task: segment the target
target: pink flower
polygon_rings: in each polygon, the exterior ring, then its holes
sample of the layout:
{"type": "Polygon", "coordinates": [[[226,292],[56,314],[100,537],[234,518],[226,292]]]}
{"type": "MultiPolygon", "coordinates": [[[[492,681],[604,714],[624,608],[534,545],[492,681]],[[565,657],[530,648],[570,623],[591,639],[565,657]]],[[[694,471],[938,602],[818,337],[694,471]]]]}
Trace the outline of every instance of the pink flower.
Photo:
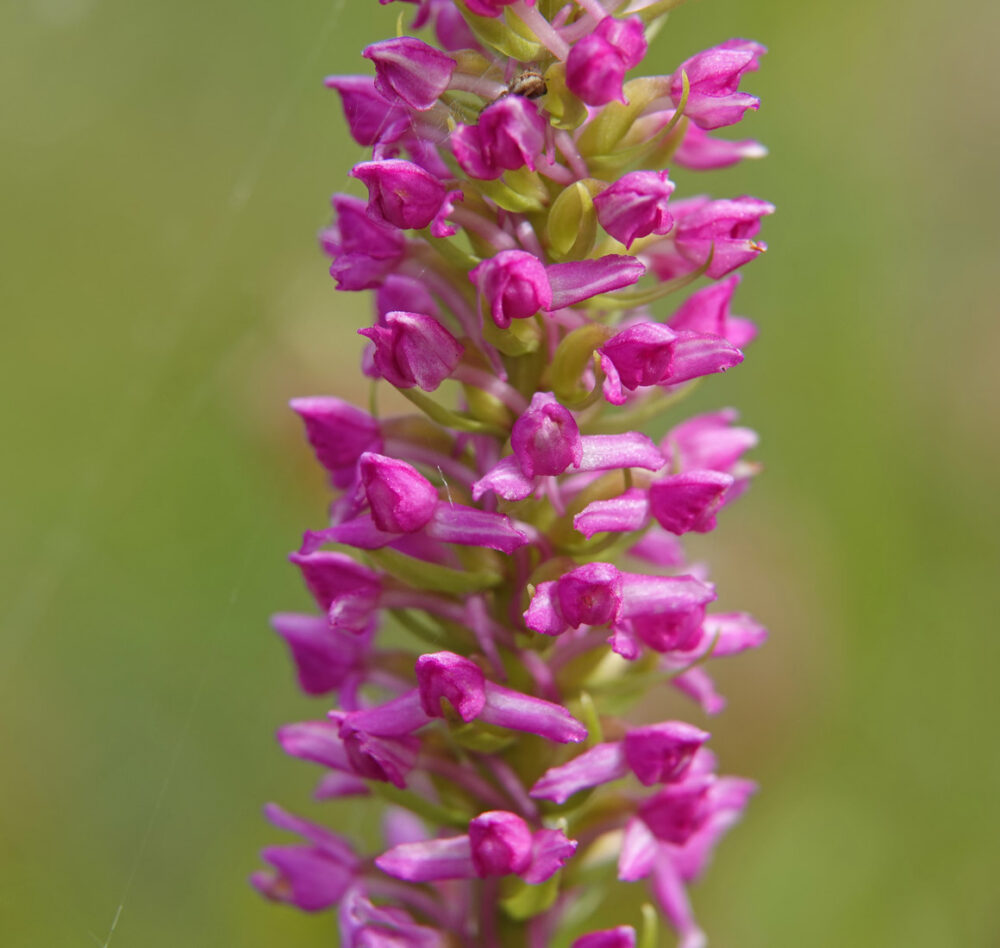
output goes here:
{"type": "Polygon", "coordinates": [[[615,100],[625,103],[622,85],[625,72],[639,63],[645,55],[647,48],[642,21],[638,16],[621,21],[607,16],[598,25],[594,32],[585,36],[573,46],[566,63],[566,78],[569,89],[588,105],[599,106],[615,100]]]}
{"type": "Polygon", "coordinates": [[[425,391],[434,391],[451,374],[462,357],[465,348],[432,317],[423,314],[394,311],[387,313],[381,324],[358,332],[374,341],[374,364],[379,376],[386,379],[398,388],[419,387],[425,391]]]}
{"type": "Polygon", "coordinates": [[[545,147],[547,124],[532,101],[518,95],[508,95],[483,109],[477,125],[458,125],[451,137],[451,148],[462,169],[473,178],[488,180],[497,178],[507,170],[515,170],[525,166],[533,170],[537,159],[545,147]]]}
{"type": "Polygon", "coordinates": [[[736,347],[719,337],[687,332],[677,333],[662,323],[638,323],[616,334],[598,350],[601,367],[605,375],[604,395],[613,404],[623,404],[626,400],[623,389],[632,390],[651,385],[673,385],[706,375],[725,371],[743,361],[743,354],[736,347]]]}
{"type": "Polygon", "coordinates": [[[540,310],[549,309],[552,304],[552,291],[544,265],[533,254],[518,250],[504,250],[492,258],[485,260],[470,272],[469,277],[477,287],[482,298],[487,302],[491,316],[498,327],[509,328],[512,319],[528,319],[540,310]]]}
{"type": "Polygon", "coordinates": [[[676,186],[667,178],[667,172],[648,172],[638,171],[627,174],[594,198],[594,206],[601,224],[607,232],[629,248],[637,238],[655,234],[667,234],[673,226],[673,219],[667,207],[669,198],[676,186]]]}
{"type": "Polygon", "coordinates": [[[401,37],[396,39],[382,41],[368,46],[362,54],[374,63],[376,70],[375,87],[388,101],[399,101],[413,109],[426,110],[431,108],[448,86],[455,68],[455,61],[444,53],[415,38],[401,37]]]}
{"type": "Polygon", "coordinates": [[[767,245],[754,239],[759,232],[762,218],[774,213],[775,207],[769,203],[748,196],[731,200],[710,201],[704,198],[696,198],[673,204],[676,226],[669,239],[673,246],[665,245],[662,252],[654,247],[651,252],[653,268],[662,281],[686,274],[707,265],[706,275],[716,280],[752,260],[767,249],[767,245]]]}
{"type": "Polygon", "coordinates": [[[403,229],[417,229],[429,226],[437,215],[446,197],[446,190],[438,180],[418,165],[401,159],[388,159],[380,161],[364,162],[353,167],[351,175],[363,182],[369,191],[368,214],[372,219],[403,229]]]}
{"type": "Polygon", "coordinates": [[[708,130],[734,124],[739,121],[747,110],[758,110],[760,99],[737,90],[742,76],[759,68],[759,59],[766,51],[765,47],[751,41],[734,39],[702,52],[682,63],[673,76],[670,91],[674,103],[680,105],[683,92],[682,73],[686,73],[690,86],[685,113],[697,126],[708,130]]]}
{"type": "Polygon", "coordinates": [[[571,412],[559,404],[551,393],[535,393],[528,410],[514,423],[511,434],[511,444],[521,470],[529,479],[537,474],[548,475],[560,474],[570,466],[580,467],[583,449],[579,428],[571,412]]]}

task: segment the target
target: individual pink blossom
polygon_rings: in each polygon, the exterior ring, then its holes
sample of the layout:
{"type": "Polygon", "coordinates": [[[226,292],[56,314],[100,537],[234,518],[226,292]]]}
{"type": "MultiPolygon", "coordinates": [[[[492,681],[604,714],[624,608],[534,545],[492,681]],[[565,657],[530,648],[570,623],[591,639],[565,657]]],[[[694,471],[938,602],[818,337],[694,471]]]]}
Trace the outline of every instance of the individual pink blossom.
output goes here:
{"type": "Polygon", "coordinates": [[[455,62],[451,57],[418,39],[403,36],[396,39],[382,41],[368,46],[362,54],[374,63],[376,70],[375,86],[379,93],[390,101],[399,101],[416,110],[426,110],[432,107],[448,86],[455,68],[455,62]]]}
{"type": "Polygon", "coordinates": [[[373,520],[378,529],[388,532],[406,533],[413,532],[426,525],[432,517],[438,502],[437,490],[411,465],[378,454],[367,452],[358,460],[362,483],[370,508],[373,520]]]}
{"type": "Polygon", "coordinates": [[[687,299],[668,321],[669,327],[679,332],[685,331],[720,336],[739,348],[744,347],[756,337],[757,331],[756,326],[748,320],[730,315],[729,310],[733,294],[740,281],[739,275],[733,275],[727,279],[708,286],[692,294],[687,299]]]}
{"type": "Polygon", "coordinates": [[[673,219],[668,208],[668,201],[675,188],[665,172],[652,172],[636,171],[624,176],[594,198],[594,206],[602,227],[628,248],[638,238],[653,234],[666,235],[673,226],[673,219]]]}
{"type": "Polygon", "coordinates": [[[336,281],[338,289],[352,291],[377,288],[399,266],[405,254],[405,239],[397,229],[381,221],[372,220],[368,214],[366,203],[355,197],[346,195],[334,195],[332,202],[336,215],[335,223],[320,234],[322,248],[334,258],[329,271],[336,281]]]}
{"type": "Polygon", "coordinates": [[[481,297],[487,304],[490,315],[499,328],[508,328],[513,319],[525,319],[552,307],[552,292],[545,266],[535,255],[525,251],[511,249],[502,251],[495,256],[482,262],[470,272],[469,276],[478,289],[481,297]]]}
{"type": "Polygon", "coordinates": [[[740,91],[738,87],[742,76],[759,68],[759,59],[766,51],[765,47],[751,41],[734,39],[700,53],[682,63],[672,77],[670,92],[675,104],[680,104],[683,94],[683,74],[686,74],[690,86],[684,112],[699,127],[709,130],[734,124],[741,120],[746,110],[758,110],[760,102],[758,98],[740,91]]]}
{"type": "Polygon", "coordinates": [[[535,393],[528,410],[514,423],[511,433],[511,446],[522,472],[529,478],[536,474],[549,475],[560,474],[571,466],[580,467],[583,449],[579,428],[571,412],[559,404],[551,393],[535,393]]]}
{"type": "Polygon", "coordinates": [[[458,125],[451,137],[451,147],[456,158],[463,170],[473,178],[488,180],[497,178],[507,170],[514,170],[527,166],[532,171],[546,144],[547,125],[535,103],[519,95],[508,95],[483,109],[477,125],[458,125]]]}
{"type": "Polygon", "coordinates": [[[386,314],[382,323],[371,328],[359,330],[359,334],[366,336],[374,343],[374,364],[378,374],[399,388],[419,387],[425,391],[434,391],[445,379],[449,378],[462,356],[465,347],[433,317],[418,313],[393,311],[386,314]]]}
{"type": "Polygon", "coordinates": [[[297,833],[306,839],[308,845],[274,846],[263,849],[261,857],[273,867],[273,872],[256,872],[251,877],[251,882],[258,891],[274,901],[286,902],[306,911],[319,911],[337,903],[353,882],[359,869],[359,862],[349,844],[336,834],[320,826],[295,817],[272,803],[264,810],[270,821],[280,829],[297,833]]]}
{"type": "Polygon", "coordinates": [[[577,845],[560,831],[542,830],[533,831],[523,819],[510,812],[492,811],[481,814],[470,822],[468,834],[446,838],[399,845],[375,859],[376,865],[385,873],[396,878],[416,882],[518,875],[535,885],[551,877],[574,852],[577,845]]]}
{"type": "Polygon", "coordinates": [[[762,218],[773,213],[775,209],[771,203],[750,197],[742,197],[737,199],[712,201],[705,198],[694,198],[672,204],[676,227],[662,249],[653,249],[650,254],[653,268],[660,280],[668,280],[702,268],[710,278],[717,279],[748,263],[766,250],[768,245],[754,239],[759,232],[762,218]]]}
{"type": "Polygon", "coordinates": [[[718,336],[687,332],[676,333],[666,325],[657,323],[638,323],[616,334],[599,349],[600,364],[605,376],[603,387],[605,397],[613,404],[624,404],[626,397],[623,390],[634,391],[638,388],[655,385],[675,385],[706,375],[725,371],[743,361],[743,353],[727,341],[718,336]]]}
{"type": "Polygon", "coordinates": [[[631,772],[645,786],[674,782],[684,777],[698,750],[710,737],[707,733],[689,724],[673,721],[630,729],[622,741],[598,744],[567,763],[550,769],[531,788],[532,797],[548,799],[561,804],[580,791],[624,778],[631,772]]]}
{"type": "Polygon", "coordinates": [[[401,229],[417,229],[429,226],[438,214],[447,194],[446,189],[438,180],[417,164],[401,159],[389,159],[380,161],[364,162],[354,166],[351,174],[365,184],[369,192],[368,213],[374,220],[386,223],[401,229]]]}
{"type": "Polygon", "coordinates": [[[600,21],[593,33],[586,35],[573,46],[566,63],[566,79],[569,89],[588,105],[599,106],[612,101],[626,102],[622,86],[625,72],[639,63],[645,55],[647,48],[642,21],[638,16],[623,20],[607,17],[600,21]]]}

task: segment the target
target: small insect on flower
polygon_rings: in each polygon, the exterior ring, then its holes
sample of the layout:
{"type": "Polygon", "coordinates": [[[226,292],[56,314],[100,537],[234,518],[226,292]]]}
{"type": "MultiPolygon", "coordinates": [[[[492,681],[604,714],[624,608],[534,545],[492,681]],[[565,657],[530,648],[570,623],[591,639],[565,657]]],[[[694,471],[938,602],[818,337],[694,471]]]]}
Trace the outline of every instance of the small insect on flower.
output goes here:
{"type": "Polygon", "coordinates": [[[541,73],[537,70],[529,69],[521,72],[512,79],[508,84],[507,94],[519,95],[529,99],[538,99],[547,93],[547,85],[541,73]]]}

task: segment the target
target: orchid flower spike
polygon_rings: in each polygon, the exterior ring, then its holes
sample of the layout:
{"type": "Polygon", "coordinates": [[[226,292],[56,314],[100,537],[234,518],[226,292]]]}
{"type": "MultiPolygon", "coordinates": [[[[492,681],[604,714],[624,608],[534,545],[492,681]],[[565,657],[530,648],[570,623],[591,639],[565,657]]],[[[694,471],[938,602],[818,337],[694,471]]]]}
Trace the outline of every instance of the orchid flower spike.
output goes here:
{"type": "Polygon", "coordinates": [[[717,139],[715,129],[753,118],[752,78],[765,47],[739,38],[690,55],[665,75],[636,76],[671,3],[601,0],[379,0],[399,14],[397,36],[367,46],[358,74],[328,77],[352,139],[367,152],[351,171],[354,193],[333,195],[333,220],[318,236],[337,292],[370,292],[359,378],[371,392],[365,410],[332,395],[308,395],[290,403],[333,494],[326,514],[290,556],[314,608],[274,615],[272,623],[301,692],[318,700],[315,712],[277,729],[280,749],[320,770],[315,796],[385,809],[384,840],[362,847],[341,814],[336,830],[270,805],[266,817],[296,840],[265,848],[251,883],[264,897],[309,912],[335,911],[344,948],[499,948],[512,945],[632,948],[658,943],[652,905],[634,913],[618,889],[640,883],[686,948],[707,944],[687,893],[756,790],[751,780],[719,775],[708,732],[686,719],[689,712],[716,714],[725,706],[709,671],[713,662],[763,644],[767,630],[744,611],[719,612],[705,566],[687,564],[687,537],[716,528],[756,474],[756,435],[728,408],[685,418],[672,406],[698,381],[711,393],[721,372],[739,371],[758,328],[739,313],[740,272],[767,249],[759,234],[774,206],[755,197],[681,193],[674,167],[705,172],[766,153],[758,141],[717,139]],[[678,703],[662,720],[642,720],[651,688],[678,703]],[[671,412],[658,443],[639,427],[661,412],[671,412]],[[591,872],[603,864],[619,878],[595,885],[591,872]],[[599,901],[601,923],[586,923],[599,901]]]}

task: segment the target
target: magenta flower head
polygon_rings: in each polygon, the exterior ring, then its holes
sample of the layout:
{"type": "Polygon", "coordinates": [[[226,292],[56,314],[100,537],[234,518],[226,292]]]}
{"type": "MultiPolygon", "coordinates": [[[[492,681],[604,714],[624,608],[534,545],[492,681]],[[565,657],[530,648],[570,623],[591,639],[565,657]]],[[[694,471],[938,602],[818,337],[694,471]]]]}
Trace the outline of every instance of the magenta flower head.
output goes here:
{"type": "Polygon", "coordinates": [[[371,511],[373,521],[380,530],[398,533],[410,533],[420,529],[429,522],[437,505],[438,495],[434,486],[409,463],[369,452],[359,458],[359,469],[361,480],[371,511]]]}
{"type": "Polygon", "coordinates": [[[667,172],[654,172],[639,171],[628,173],[594,198],[594,207],[601,225],[609,234],[629,248],[636,239],[653,234],[666,235],[673,226],[673,219],[667,205],[675,186],[667,177],[667,172]]]}
{"type": "Polygon", "coordinates": [[[622,602],[622,574],[610,563],[592,563],[580,567],[564,575],[558,583],[557,600],[560,613],[572,627],[583,625],[598,626],[614,622],[620,613],[622,602]]]}
{"type": "Polygon", "coordinates": [[[425,391],[434,391],[445,379],[449,378],[462,356],[465,348],[434,318],[423,314],[395,311],[387,313],[381,325],[359,330],[359,334],[366,336],[374,343],[374,364],[380,376],[401,389],[417,386],[425,391]]]}
{"type": "Polygon", "coordinates": [[[742,197],[737,199],[712,201],[698,198],[674,204],[675,228],[670,237],[675,247],[661,255],[653,253],[653,263],[658,276],[664,280],[683,275],[703,267],[710,278],[717,279],[748,263],[766,250],[768,245],[754,239],[760,230],[762,218],[775,212],[773,204],[751,197],[742,197]]]}
{"type": "Polygon", "coordinates": [[[480,115],[478,125],[459,125],[451,136],[452,150],[462,169],[472,178],[488,180],[497,178],[507,170],[515,170],[526,166],[533,171],[546,142],[547,125],[533,102],[519,95],[508,95],[485,108],[480,115]]]}
{"type": "Polygon", "coordinates": [[[514,423],[511,433],[511,446],[523,473],[531,478],[536,474],[549,475],[561,474],[570,466],[579,467],[583,452],[583,444],[577,423],[571,412],[559,404],[551,393],[538,392],[534,395],[527,411],[514,423]]]}
{"type": "Polygon", "coordinates": [[[482,877],[520,874],[528,868],[532,858],[533,834],[527,823],[515,814],[501,811],[485,812],[469,823],[469,835],[472,861],[477,875],[482,877]]]}
{"type": "Polygon", "coordinates": [[[545,268],[535,255],[525,251],[511,249],[502,251],[492,258],[484,260],[470,272],[469,276],[478,289],[481,297],[488,305],[490,314],[496,325],[501,328],[508,328],[513,319],[525,319],[552,306],[552,291],[545,268]]]}
{"type": "Polygon", "coordinates": [[[445,197],[445,188],[419,165],[401,158],[358,163],[352,170],[351,176],[361,181],[370,192],[365,212],[372,221],[398,229],[427,227],[437,214],[445,197]]]}
{"type": "Polygon", "coordinates": [[[448,86],[456,65],[451,57],[418,39],[410,37],[402,37],[383,41],[368,46],[362,54],[374,63],[376,71],[375,87],[381,95],[391,102],[397,101],[417,110],[426,110],[431,108],[448,86]]]}
{"type": "Polygon", "coordinates": [[[614,404],[624,404],[623,387],[633,391],[643,386],[677,384],[705,375],[725,371],[743,361],[743,354],[734,346],[720,338],[691,333],[677,334],[666,325],[654,323],[639,323],[615,335],[598,350],[601,366],[606,376],[604,387],[605,396],[614,404]]]}
{"type": "Polygon", "coordinates": [[[440,652],[432,654],[424,654],[417,660],[416,673],[421,703],[425,713],[432,717],[442,717],[441,702],[445,699],[464,722],[472,721],[482,713],[486,702],[484,673],[475,663],[468,659],[449,652],[440,652]]]}
{"type": "Polygon", "coordinates": [[[380,161],[364,162],[353,167],[351,175],[364,183],[369,192],[368,213],[374,220],[386,223],[401,229],[420,229],[431,224],[445,200],[446,190],[438,180],[417,164],[401,159],[388,159],[380,161]]]}
{"type": "Polygon", "coordinates": [[[629,766],[643,785],[648,786],[675,781],[686,773],[697,751],[710,737],[707,733],[691,725],[681,722],[666,722],[658,725],[652,725],[631,729],[624,740],[624,755],[629,766]]]}
{"type": "Polygon", "coordinates": [[[710,130],[734,124],[741,120],[746,110],[758,110],[760,99],[738,90],[742,75],[759,69],[759,59],[766,51],[765,47],[751,41],[734,39],[698,54],[682,63],[672,77],[670,92],[675,103],[680,104],[683,94],[683,74],[686,74],[690,87],[684,113],[700,128],[710,130]]]}
{"type": "Polygon", "coordinates": [[[606,16],[598,25],[594,32],[587,35],[574,45],[566,62],[566,79],[568,88],[589,106],[600,106],[612,101],[626,102],[622,87],[625,72],[639,63],[648,49],[642,22],[637,16],[623,21],[606,16]]]}
{"type": "Polygon", "coordinates": [[[689,534],[710,531],[760,469],[749,453],[758,439],[730,408],[684,417],[680,398],[698,378],[710,396],[715,375],[739,364],[757,327],[731,310],[739,277],[730,274],[764,251],[757,232],[773,206],[759,199],[678,195],[665,163],[703,171],[764,153],[756,142],[726,142],[709,132],[759,104],[738,86],[764,48],[732,40],[658,76],[624,80],[641,63],[668,2],[598,0],[381,0],[414,33],[367,47],[376,75],[333,77],[353,140],[370,151],[351,173],[367,187],[368,200],[336,194],[334,222],[319,235],[338,291],[372,291],[359,377],[369,398],[365,411],[329,395],[291,402],[334,495],[291,559],[316,608],[277,614],[271,622],[300,689],[319,703],[313,715],[277,729],[279,749],[321,771],[315,797],[384,808],[383,839],[363,852],[332,830],[271,807],[267,817],[298,840],[266,849],[251,882],[265,897],[309,911],[335,910],[343,948],[493,948],[504,945],[634,948],[662,943],[653,912],[622,888],[641,883],[684,948],[706,945],[687,888],[704,872],[721,837],[739,821],[755,788],[747,779],[719,775],[707,732],[685,720],[644,717],[663,690],[714,715],[726,705],[710,671],[714,663],[763,644],[767,630],[747,612],[713,610],[718,595],[704,564],[688,565],[689,534]],[[667,432],[656,444],[642,428],[648,422],[667,432]]]}

